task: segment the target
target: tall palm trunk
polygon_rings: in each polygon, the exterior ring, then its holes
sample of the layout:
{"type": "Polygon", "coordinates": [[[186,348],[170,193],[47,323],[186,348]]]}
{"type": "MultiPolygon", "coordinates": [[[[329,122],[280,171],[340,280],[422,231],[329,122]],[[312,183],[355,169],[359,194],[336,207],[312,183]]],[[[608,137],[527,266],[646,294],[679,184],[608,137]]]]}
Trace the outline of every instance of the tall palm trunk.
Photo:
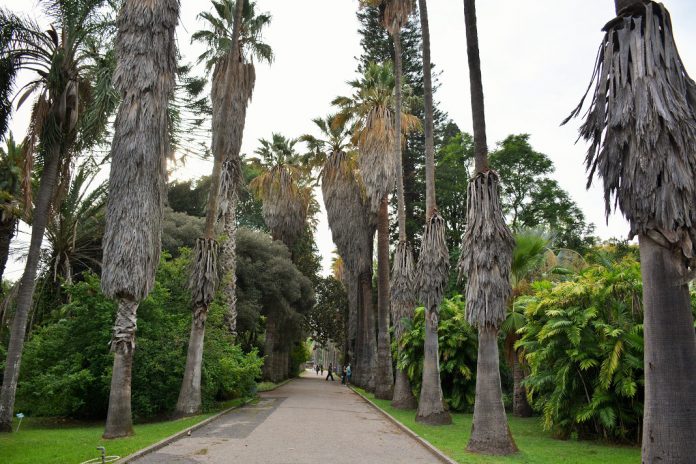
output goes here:
{"type": "Polygon", "coordinates": [[[166,158],[169,154],[168,123],[167,107],[174,88],[176,61],[175,29],[178,23],[179,5],[178,0],[154,0],[150,2],[125,0],[119,14],[116,47],[118,60],[113,82],[123,98],[115,122],[115,131],[111,150],[112,158],[103,249],[102,290],[108,296],[118,300],[118,310],[114,325],[111,346],[114,356],[109,403],[104,438],[115,438],[132,434],[131,401],[131,373],[135,346],[136,312],[140,301],[145,298],[154,285],[155,271],[159,261],[161,245],[161,225],[166,173],[166,158]]]}
{"type": "MultiPolygon", "coordinates": [[[[215,227],[218,217],[221,200],[222,173],[223,165],[228,158],[233,142],[225,135],[229,128],[224,126],[230,116],[234,99],[230,84],[240,68],[238,47],[234,46],[231,52],[221,58],[215,65],[212,80],[211,98],[213,107],[212,124],[212,148],[214,159],[210,190],[207,205],[204,238],[197,240],[190,282],[190,286],[193,292],[193,313],[187,358],[181,387],[174,415],[180,417],[199,413],[201,409],[201,376],[203,360],[205,329],[209,305],[213,301],[219,283],[220,271],[218,261],[219,245],[215,238],[215,227]]],[[[239,0],[236,4],[232,43],[238,43],[244,0],[239,0]]],[[[233,199],[228,203],[235,203],[233,199]]]]}
{"type": "Polygon", "coordinates": [[[652,240],[648,235],[641,235],[639,239],[643,288],[644,320],[644,363],[645,389],[642,446],[642,463],[691,463],[696,453],[696,412],[693,406],[696,402],[696,376],[693,371],[696,358],[696,344],[688,285],[682,281],[686,270],[682,257],[652,240]]]}
{"type": "Polygon", "coordinates": [[[376,339],[375,314],[373,300],[372,277],[372,272],[364,269],[359,278],[361,291],[362,326],[363,330],[361,335],[362,353],[360,364],[362,387],[369,391],[375,391],[376,385],[377,342],[376,339]]]}
{"type": "Polygon", "coordinates": [[[375,397],[379,399],[392,399],[394,377],[393,376],[391,350],[391,343],[389,327],[390,299],[389,236],[388,198],[386,195],[381,202],[378,215],[378,318],[377,359],[375,385],[375,397]]]}
{"type": "Polygon", "coordinates": [[[423,41],[423,65],[424,71],[426,174],[426,223],[418,266],[417,284],[422,302],[426,305],[425,322],[424,359],[422,384],[416,420],[420,422],[436,425],[451,423],[451,417],[445,408],[440,378],[438,333],[439,309],[445,286],[449,276],[449,255],[445,239],[444,221],[437,212],[435,191],[434,136],[433,94],[431,70],[429,25],[426,0],[419,0],[420,17],[423,41]]]}
{"type": "Polygon", "coordinates": [[[505,224],[499,200],[498,175],[489,170],[485,126],[485,115],[476,19],[475,0],[464,0],[467,47],[470,77],[472,114],[474,130],[476,175],[470,183],[468,197],[468,225],[463,241],[460,268],[467,277],[467,320],[478,328],[479,341],[475,403],[471,437],[467,446],[469,451],[491,454],[514,454],[517,449],[509,429],[502,399],[497,339],[498,329],[505,317],[506,304],[511,292],[509,279],[514,239],[505,224]]]}
{"type": "MultiPolygon", "coordinates": [[[[394,327],[394,333],[398,343],[397,356],[401,353],[400,339],[404,330],[404,319],[412,319],[415,305],[413,287],[413,275],[414,269],[412,251],[406,237],[406,221],[405,200],[403,179],[401,114],[402,110],[402,57],[400,28],[396,28],[392,34],[394,46],[395,90],[395,157],[396,161],[399,240],[399,248],[394,256],[392,275],[392,320],[394,327]]],[[[413,394],[408,376],[405,371],[396,367],[394,387],[391,405],[399,409],[414,409],[417,405],[416,399],[413,394]]]]}
{"type": "MultiPolygon", "coordinates": [[[[17,225],[18,220],[14,217],[13,217],[5,221],[0,221],[0,283],[1,283],[4,275],[4,271],[8,260],[11,241],[13,239],[17,225]]],[[[2,294],[2,290],[0,288],[0,294],[2,294]]]]}
{"type": "Polygon", "coordinates": [[[519,358],[519,353],[515,352],[512,356],[513,372],[513,415],[520,417],[530,417],[532,414],[532,410],[527,399],[526,389],[522,384],[525,377],[524,367],[519,358]]]}
{"type": "Polygon", "coordinates": [[[6,366],[4,371],[2,389],[0,393],[0,432],[11,432],[15,398],[29,311],[31,307],[36,283],[36,276],[40,258],[41,246],[49,215],[51,203],[58,181],[58,170],[60,159],[60,149],[56,147],[47,151],[36,203],[33,215],[32,230],[29,250],[17,297],[17,305],[10,335],[6,366]]]}

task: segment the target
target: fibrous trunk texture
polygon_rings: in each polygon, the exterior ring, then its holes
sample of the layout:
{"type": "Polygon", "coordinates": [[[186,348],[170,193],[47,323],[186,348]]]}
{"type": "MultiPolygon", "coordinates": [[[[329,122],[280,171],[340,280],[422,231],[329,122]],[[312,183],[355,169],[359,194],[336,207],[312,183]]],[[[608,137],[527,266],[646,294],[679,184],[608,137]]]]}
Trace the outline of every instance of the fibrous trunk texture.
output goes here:
{"type": "MultiPolygon", "coordinates": [[[[106,295],[135,306],[145,298],[154,285],[155,272],[160,256],[162,215],[166,181],[166,159],[169,153],[168,106],[175,84],[176,56],[175,30],[178,23],[179,0],[155,0],[149,1],[125,0],[118,18],[118,32],[116,41],[117,63],[113,81],[121,96],[121,102],[114,126],[105,232],[103,243],[102,289],[106,295]]],[[[118,437],[132,433],[131,418],[120,416],[130,411],[130,406],[122,405],[120,401],[130,401],[130,371],[132,364],[132,353],[119,355],[117,350],[112,376],[121,383],[116,385],[125,393],[111,392],[105,436],[118,437]]],[[[113,330],[115,337],[119,332],[119,316],[113,330]]],[[[114,338],[112,344],[120,345],[119,338],[114,338]]],[[[134,344],[134,338],[126,343],[134,344]]]]}
{"type": "Polygon", "coordinates": [[[497,455],[505,455],[514,453],[518,451],[509,429],[502,399],[502,395],[499,366],[499,358],[497,336],[497,329],[490,327],[480,326],[478,332],[478,343],[479,343],[477,364],[476,393],[471,437],[466,449],[473,452],[497,455]]]}
{"type": "Polygon", "coordinates": [[[527,399],[526,388],[521,384],[525,377],[524,367],[520,361],[517,353],[514,353],[512,357],[513,365],[513,415],[520,417],[531,417],[532,413],[532,410],[527,399]]]}
{"type": "Polygon", "coordinates": [[[393,113],[389,108],[378,107],[371,110],[366,118],[364,135],[359,138],[358,143],[360,150],[359,164],[361,176],[364,184],[368,202],[372,212],[378,212],[383,198],[392,192],[396,175],[394,149],[394,138],[395,134],[393,122],[393,113]]]}
{"type": "MultiPolygon", "coordinates": [[[[414,277],[415,269],[412,251],[410,245],[407,241],[400,241],[395,252],[392,273],[391,298],[392,319],[394,328],[394,336],[397,343],[397,358],[400,358],[401,350],[401,338],[404,332],[406,322],[412,318],[416,304],[414,290],[414,277]]],[[[407,374],[396,366],[394,389],[391,405],[398,409],[414,409],[417,405],[407,374]]]]}
{"type": "Polygon", "coordinates": [[[131,403],[131,390],[132,368],[135,346],[135,335],[137,327],[137,314],[138,302],[126,299],[119,299],[117,313],[112,335],[111,350],[114,354],[114,363],[110,389],[109,406],[104,434],[104,438],[115,438],[132,434],[131,403]]]}
{"type": "Polygon", "coordinates": [[[221,270],[221,274],[223,277],[223,292],[226,308],[225,323],[231,335],[236,336],[237,311],[236,284],[236,236],[237,228],[236,219],[237,195],[231,195],[227,199],[223,221],[223,230],[226,237],[222,247],[221,270]]]}
{"type": "Polygon", "coordinates": [[[508,299],[511,295],[510,272],[512,257],[515,241],[504,220],[499,198],[499,178],[493,170],[483,173],[479,173],[470,181],[467,200],[468,204],[467,211],[468,225],[463,237],[462,251],[459,263],[459,271],[460,279],[466,278],[466,304],[467,322],[476,327],[482,326],[497,327],[505,320],[508,299]]]}
{"type": "Polygon", "coordinates": [[[389,232],[388,198],[385,194],[381,204],[378,217],[378,318],[377,359],[377,367],[375,383],[375,397],[379,399],[392,399],[394,382],[392,365],[390,329],[390,299],[389,232]]]}
{"type": "Polygon", "coordinates": [[[47,150],[45,164],[42,174],[34,212],[30,245],[24,272],[20,281],[16,304],[16,308],[11,330],[7,354],[6,366],[4,370],[2,388],[0,392],[0,432],[11,432],[15,398],[29,311],[31,307],[36,283],[36,277],[41,251],[41,246],[50,210],[51,201],[57,185],[58,169],[60,153],[57,149],[47,150]]]}
{"type": "Polygon", "coordinates": [[[696,364],[696,344],[688,285],[682,280],[685,269],[683,256],[677,251],[667,249],[643,234],[639,238],[640,245],[641,271],[643,277],[644,331],[644,359],[645,389],[642,446],[642,463],[683,463],[692,462],[696,453],[696,376],[693,369],[696,364]]]}
{"type": "Polygon", "coordinates": [[[372,272],[365,270],[360,274],[362,319],[362,355],[360,360],[360,376],[363,388],[374,393],[376,379],[377,357],[376,322],[375,308],[373,303],[372,272]]]}
{"type": "Polygon", "coordinates": [[[4,275],[4,272],[9,255],[11,241],[14,236],[17,225],[17,219],[13,217],[0,222],[0,283],[4,275]]]}

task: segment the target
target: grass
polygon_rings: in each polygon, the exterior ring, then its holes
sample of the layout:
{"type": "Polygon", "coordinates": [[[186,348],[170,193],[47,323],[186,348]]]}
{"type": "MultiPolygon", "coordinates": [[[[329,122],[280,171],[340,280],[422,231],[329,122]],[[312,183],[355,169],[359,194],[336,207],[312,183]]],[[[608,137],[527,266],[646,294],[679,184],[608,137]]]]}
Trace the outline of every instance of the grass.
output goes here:
{"type": "Polygon", "coordinates": [[[641,462],[640,447],[615,446],[591,441],[565,440],[565,441],[555,439],[542,429],[539,418],[525,418],[509,417],[510,428],[520,452],[511,457],[499,457],[476,455],[465,450],[470,434],[472,418],[471,414],[452,413],[453,424],[448,426],[428,426],[415,422],[415,411],[403,411],[392,408],[388,400],[376,400],[372,394],[355,388],[382,409],[451,458],[460,463],[484,464],[513,463],[538,464],[555,464],[559,463],[570,464],[635,464],[641,462]]]}
{"type": "Polygon", "coordinates": [[[261,393],[262,392],[266,392],[271,391],[283,385],[291,380],[292,379],[286,379],[286,380],[276,383],[268,381],[265,381],[257,383],[257,392],[261,393]]]}
{"type": "MultiPolygon", "coordinates": [[[[212,412],[178,420],[134,425],[134,436],[106,441],[100,437],[104,430],[104,421],[89,423],[51,418],[24,418],[18,433],[0,434],[0,449],[1,461],[8,464],[61,463],[79,463],[100,456],[100,452],[95,449],[99,446],[104,446],[108,455],[116,455],[123,457],[158,442],[167,437],[194,425],[222,410],[243,404],[247,399],[239,398],[221,404],[212,412]]],[[[17,419],[15,419],[13,430],[17,428],[17,419]]]]}

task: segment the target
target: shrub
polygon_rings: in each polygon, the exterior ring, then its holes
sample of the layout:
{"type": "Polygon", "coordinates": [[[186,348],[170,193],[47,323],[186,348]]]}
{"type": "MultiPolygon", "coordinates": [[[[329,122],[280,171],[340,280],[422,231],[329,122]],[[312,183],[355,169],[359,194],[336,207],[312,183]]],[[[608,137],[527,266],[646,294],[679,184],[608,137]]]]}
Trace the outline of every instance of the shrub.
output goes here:
{"type": "MultiPolygon", "coordinates": [[[[475,395],[475,379],[477,352],[477,338],[475,330],[465,321],[465,304],[460,294],[452,298],[443,300],[440,311],[440,322],[438,328],[441,380],[444,398],[450,409],[462,411],[472,409],[475,395]]],[[[400,368],[405,369],[415,392],[419,394],[422,381],[422,371],[424,352],[424,307],[416,308],[414,319],[405,331],[401,341],[402,351],[398,362],[400,368]]],[[[396,341],[392,349],[396,349],[396,341]]]]}

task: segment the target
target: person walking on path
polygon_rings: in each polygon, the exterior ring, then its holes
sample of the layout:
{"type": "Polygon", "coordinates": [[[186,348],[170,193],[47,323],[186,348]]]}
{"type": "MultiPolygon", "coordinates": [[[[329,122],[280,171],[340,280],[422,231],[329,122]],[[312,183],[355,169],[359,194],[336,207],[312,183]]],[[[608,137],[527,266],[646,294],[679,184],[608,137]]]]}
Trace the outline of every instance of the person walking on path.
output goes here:
{"type": "Polygon", "coordinates": [[[331,382],[335,380],[333,376],[332,369],[333,371],[333,365],[334,364],[330,363],[328,369],[328,373],[325,380],[328,381],[329,377],[331,378],[331,382]]]}
{"type": "Polygon", "coordinates": [[[320,364],[320,370],[322,377],[323,375],[324,369],[323,364],[320,364]]]}
{"type": "Polygon", "coordinates": [[[346,384],[346,380],[347,372],[346,366],[343,366],[342,371],[341,380],[341,384],[345,385],[346,384]]]}
{"type": "Polygon", "coordinates": [[[345,371],[346,375],[346,385],[350,385],[351,376],[352,374],[351,366],[352,365],[348,364],[345,371]]]}
{"type": "Polygon", "coordinates": [[[316,373],[316,375],[319,375],[319,364],[315,364],[315,369],[314,369],[316,373]]]}

